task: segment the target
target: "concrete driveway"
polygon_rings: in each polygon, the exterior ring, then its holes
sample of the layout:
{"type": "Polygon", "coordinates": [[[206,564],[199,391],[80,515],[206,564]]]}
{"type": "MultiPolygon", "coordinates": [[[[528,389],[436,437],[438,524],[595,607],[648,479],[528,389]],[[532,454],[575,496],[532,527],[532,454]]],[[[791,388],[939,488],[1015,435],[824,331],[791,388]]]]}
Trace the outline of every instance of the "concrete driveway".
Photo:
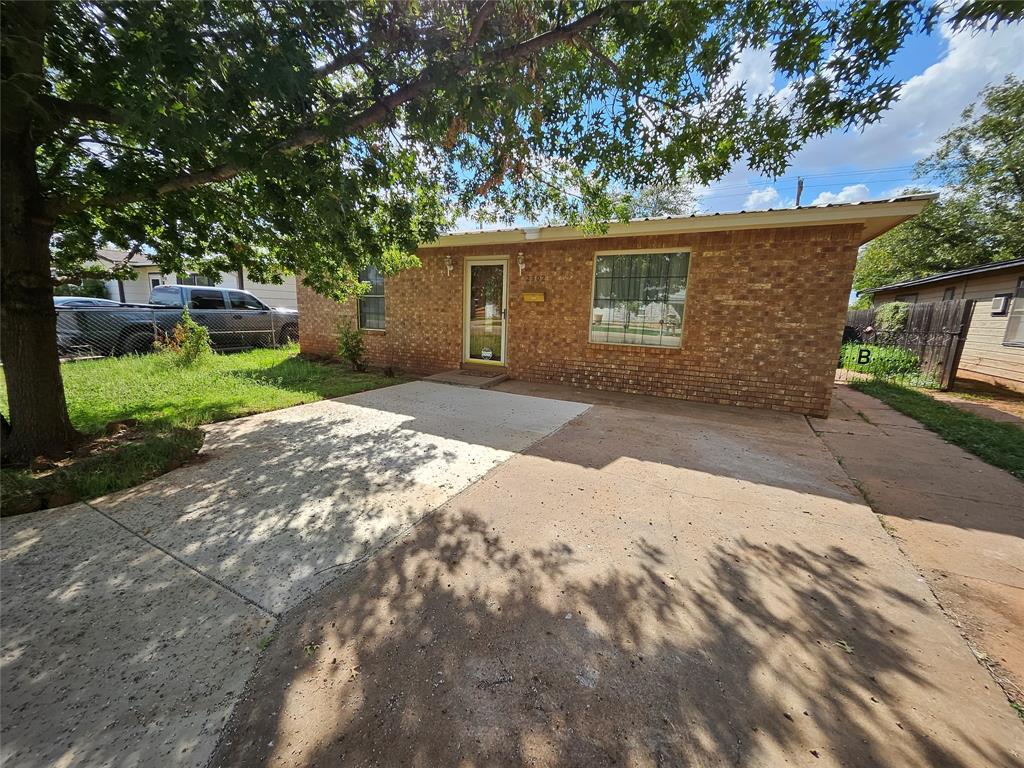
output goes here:
{"type": "Polygon", "coordinates": [[[422,383],[412,383],[222,423],[211,428],[199,461],[132,490],[85,504],[3,520],[0,572],[3,594],[1,763],[13,766],[204,765],[263,644],[273,641],[277,617],[356,564],[505,461],[587,409],[582,404],[422,383]]]}
{"type": "Polygon", "coordinates": [[[504,463],[378,554],[284,617],[289,631],[269,648],[222,738],[214,766],[850,766],[904,768],[1020,767],[1024,751],[1024,727],[935,600],[930,590],[803,418],[641,398],[621,398],[513,383],[500,387],[522,393],[586,398],[597,405],[534,447],[504,463]]]}
{"type": "Polygon", "coordinates": [[[803,417],[509,383],[488,392],[419,382],[226,423],[212,429],[201,461],[137,489],[86,505],[3,521],[2,758],[9,765],[212,765],[719,766],[1018,766],[1024,753],[1024,727],[938,607],[926,584],[882,527],[803,417]]]}

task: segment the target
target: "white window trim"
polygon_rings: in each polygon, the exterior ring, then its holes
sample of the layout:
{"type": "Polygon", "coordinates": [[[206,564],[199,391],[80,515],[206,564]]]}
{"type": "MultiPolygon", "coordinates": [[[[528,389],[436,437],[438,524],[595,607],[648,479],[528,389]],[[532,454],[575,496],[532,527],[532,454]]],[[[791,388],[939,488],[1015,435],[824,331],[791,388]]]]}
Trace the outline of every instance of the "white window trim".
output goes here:
{"type": "Polygon", "coordinates": [[[625,256],[661,253],[672,254],[685,253],[688,257],[686,277],[687,289],[689,288],[689,274],[692,267],[694,256],[692,248],[688,246],[682,245],[677,247],[665,248],[618,249],[594,251],[592,262],[591,291],[590,303],[587,308],[586,325],[587,343],[596,345],[626,347],[649,350],[658,350],[670,353],[674,351],[679,351],[685,346],[686,328],[685,316],[689,302],[688,296],[683,306],[683,312],[680,318],[680,341],[679,346],[649,345],[626,342],[596,341],[591,338],[591,330],[593,325],[594,303],[596,296],[596,268],[598,257],[605,256],[625,256]]]}
{"type": "MultiPolygon", "coordinates": [[[[386,333],[387,327],[387,300],[385,294],[384,275],[377,270],[381,277],[381,294],[375,294],[365,293],[356,297],[356,314],[357,328],[361,331],[372,333],[386,333]],[[367,328],[362,325],[362,316],[360,302],[363,298],[380,298],[384,305],[384,327],[380,328],[367,328]]],[[[360,282],[368,283],[370,281],[360,280],[360,282]]]]}
{"type": "Polygon", "coordinates": [[[1024,295],[1017,294],[1024,294],[1024,276],[1020,276],[1015,286],[1013,295],[1010,300],[1008,310],[1006,314],[1006,325],[1003,330],[1003,335],[1002,346],[1012,348],[1024,348],[1024,341],[1017,341],[1007,340],[1007,335],[1009,331],[1009,324],[1011,319],[1014,315],[1014,311],[1019,308],[1019,305],[1024,304],[1024,295]]]}

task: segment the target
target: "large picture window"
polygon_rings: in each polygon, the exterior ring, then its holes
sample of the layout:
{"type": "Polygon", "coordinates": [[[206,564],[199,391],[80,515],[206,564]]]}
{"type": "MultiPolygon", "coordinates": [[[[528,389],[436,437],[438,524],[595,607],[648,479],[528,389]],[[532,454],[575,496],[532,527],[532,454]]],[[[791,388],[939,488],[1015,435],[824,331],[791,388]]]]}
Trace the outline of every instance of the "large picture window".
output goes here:
{"type": "Polygon", "coordinates": [[[368,267],[360,271],[359,276],[361,281],[369,284],[369,290],[358,298],[359,328],[369,330],[383,330],[385,326],[384,288],[383,277],[375,267],[368,267]]]}
{"type": "Polygon", "coordinates": [[[681,347],[689,255],[683,251],[639,254],[597,255],[596,260],[590,338],[592,342],[661,347],[681,347]]]}

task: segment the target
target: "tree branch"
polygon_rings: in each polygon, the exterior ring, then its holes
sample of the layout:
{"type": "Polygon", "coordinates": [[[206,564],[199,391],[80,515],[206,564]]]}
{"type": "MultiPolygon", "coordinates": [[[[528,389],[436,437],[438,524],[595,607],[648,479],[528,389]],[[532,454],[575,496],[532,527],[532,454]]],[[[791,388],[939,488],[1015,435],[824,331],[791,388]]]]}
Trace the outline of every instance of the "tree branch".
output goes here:
{"type": "Polygon", "coordinates": [[[368,50],[368,43],[364,43],[350,51],[340,55],[320,66],[314,72],[314,81],[319,81],[349,66],[360,62],[363,56],[368,50]]]}
{"type": "MultiPolygon", "coordinates": [[[[319,128],[305,127],[270,147],[268,153],[284,153],[344,138],[382,121],[397,108],[435,89],[442,75],[461,77],[473,72],[475,65],[468,59],[450,69],[437,65],[428,66],[415,78],[352,117],[341,129],[329,132],[319,128]]],[[[91,207],[114,207],[229,180],[252,167],[252,163],[224,163],[206,169],[184,173],[153,186],[100,197],[91,201],[60,199],[51,200],[45,210],[54,218],[91,207]]],[[[610,4],[598,8],[573,22],[550,30],[525,41],[484,54],[480,60],[480,67],[485,68],[524,59],[544,49],[572,39],[601,22],[619,4],[610,4]]]]}
{"type": "Polygon", "coordinates": [[[99,105],[75,101],[70,101],[46,94],[42,94],[37,97],[39,102],[49,114],[56,116],[61,124],[65,124],[71,120],[76,119],[86,122],[96,122],[112,124],[122,124],[125,118],[119,111],[99,105]]]}
{"type": "Polygon", "coordinates": [[[111,263],[110,269],[91,268],[86,266],[73,272],[65,273],[51,277],[51,283],[54,287],[64,285],[75,284],[84,279],[91,279],[110,280],[123,278],[124,270],[128,268],[135,256],[141,252],[142,243],[138,242],[132,246],[123,259],[111,263]]]}
{"type": "Polygon", "coordinates": [[[474,47],[478,41],[484,26],[496,7],[496,0],[485,0],[471,24],[470,32],[467,38],[465,47],[470,48],[474,47]]]}

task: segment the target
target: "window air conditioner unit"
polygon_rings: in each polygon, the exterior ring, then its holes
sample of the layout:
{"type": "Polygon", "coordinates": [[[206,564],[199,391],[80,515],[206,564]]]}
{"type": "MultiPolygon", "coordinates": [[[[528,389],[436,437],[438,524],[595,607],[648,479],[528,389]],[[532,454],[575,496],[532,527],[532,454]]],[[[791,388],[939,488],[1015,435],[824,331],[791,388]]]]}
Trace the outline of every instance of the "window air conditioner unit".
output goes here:
{"type": "Polygon", "coordinates": [[[1004,316],[1008,314],[1010,295],[1008,294],[998,294],[993,297],[991,305],[991,316],[1004,316]]]}

